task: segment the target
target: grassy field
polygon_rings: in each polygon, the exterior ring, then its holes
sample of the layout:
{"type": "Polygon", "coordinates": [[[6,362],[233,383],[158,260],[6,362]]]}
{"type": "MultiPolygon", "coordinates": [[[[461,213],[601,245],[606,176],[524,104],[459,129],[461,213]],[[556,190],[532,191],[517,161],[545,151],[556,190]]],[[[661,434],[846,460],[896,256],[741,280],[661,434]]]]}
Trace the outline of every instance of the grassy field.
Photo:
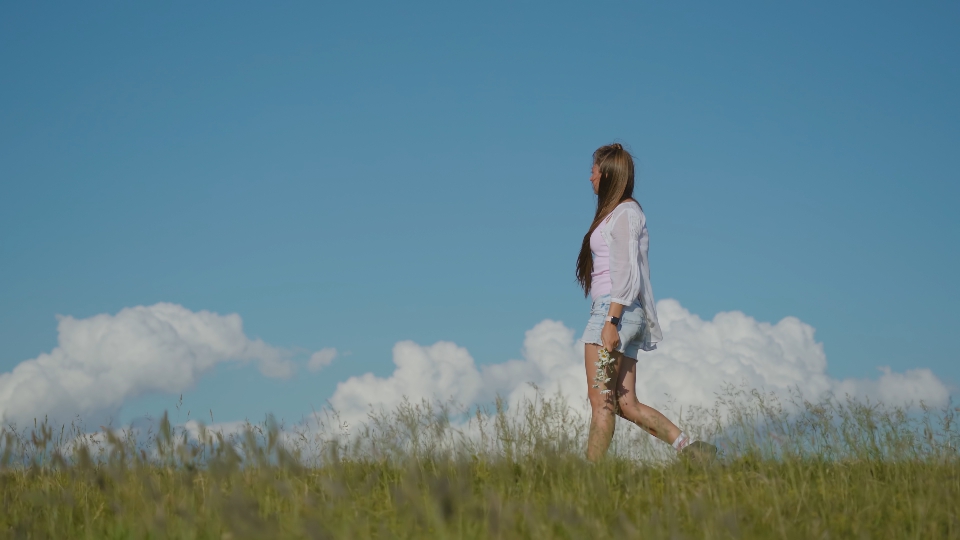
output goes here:
{"type": "Polygon", "coordinates": [[[714,409],[688,412],[684,422],[723,447],[723,456],[713,465],[681,462],[637,429],[622,423],[608,460],[591,466],[582,459],[584,422],[557,398],[544,398],[465,416],[462,411],[423,402],[372,415],[367,425],[348,436],[326,428],[337,423],[334,417],[316,421],[316,426],[284,429],[268,421],[232,435],[174,427],[163,418],[156,433],[107,432],[83,437],[40,425],[29,430],[5,428],[2,451],[0,536],[11,538],[652,538],[960,538],[960,435],[953,421],[958,409],[909,411],[854,401],[782,404],[759,393],[739,391],[722,398],[714,409]]]}

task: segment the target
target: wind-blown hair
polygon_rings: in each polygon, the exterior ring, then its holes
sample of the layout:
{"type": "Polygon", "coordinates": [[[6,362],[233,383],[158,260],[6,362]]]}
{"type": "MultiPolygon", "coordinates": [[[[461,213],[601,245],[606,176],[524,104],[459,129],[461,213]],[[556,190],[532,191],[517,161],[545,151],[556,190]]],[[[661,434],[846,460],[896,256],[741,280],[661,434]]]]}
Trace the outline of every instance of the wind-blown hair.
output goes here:
{"type": "Polygon", "coordinates": [[[589,293],[591,286],[591,276],[593,269],[593,261],[590,246],[590,237],[594,231],[607,216],[623,201],[633,197],[634,183],[634,163],[631,155],[618,142],[598,148],[593,155],[593,163],[598,166],[600,174],[597,196],[597,206],[594,218],[589,229],[583,238],[581,249],[577,261],[576,277],[578,282],[583,289],[585,296],[589,293]]]}

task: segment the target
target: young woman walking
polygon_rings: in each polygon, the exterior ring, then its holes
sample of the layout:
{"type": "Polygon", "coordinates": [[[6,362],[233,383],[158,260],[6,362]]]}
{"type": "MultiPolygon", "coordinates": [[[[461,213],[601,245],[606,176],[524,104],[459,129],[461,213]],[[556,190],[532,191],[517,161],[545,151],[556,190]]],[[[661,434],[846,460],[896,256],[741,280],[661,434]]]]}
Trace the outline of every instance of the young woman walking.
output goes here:
{"type": "Polygon", "coordinates": [[[643,211],[633,196],[634,182],[634,164],[631,156],[618,142],[598,149],[594,152],[591,180],[598,205],[593,221],[583,240],[577,263],[577,279],[585,293],[592,296],[591,316],[581,339],[585,345],[585,365],[592,416],[588,439],[587,460],[596,461],[606,453],[614,433],[616,414],[636,424],[651,434],[670,444],[679,452],[704,460],[716,455],[716,447],[689,437],[660,412],[639,402],[636,395],[637,357],[639,350],[652,351],[662,339],[649,277],[647,228],[643,211]],[[599,379],[597,363],[602,348],[610,354],[611,362],[599,379]]]}

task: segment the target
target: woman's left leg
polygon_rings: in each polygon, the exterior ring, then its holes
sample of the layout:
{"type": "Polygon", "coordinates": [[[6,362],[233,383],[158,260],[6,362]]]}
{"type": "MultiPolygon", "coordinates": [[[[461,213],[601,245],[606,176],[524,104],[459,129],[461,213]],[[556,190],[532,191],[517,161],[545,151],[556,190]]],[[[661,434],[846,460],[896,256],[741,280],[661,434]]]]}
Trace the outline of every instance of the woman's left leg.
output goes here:
{"type": "Polygon", "coordinates": [[[681,433],[680,429],[660,412],[653,408],[639,402],[636,396],[636,374],[637,360],[629,357],[621,357],[618,367],[617,384],[618,414],[625,419],[636,424],[649,433],[670,444],[674,442],[681,433]]]}

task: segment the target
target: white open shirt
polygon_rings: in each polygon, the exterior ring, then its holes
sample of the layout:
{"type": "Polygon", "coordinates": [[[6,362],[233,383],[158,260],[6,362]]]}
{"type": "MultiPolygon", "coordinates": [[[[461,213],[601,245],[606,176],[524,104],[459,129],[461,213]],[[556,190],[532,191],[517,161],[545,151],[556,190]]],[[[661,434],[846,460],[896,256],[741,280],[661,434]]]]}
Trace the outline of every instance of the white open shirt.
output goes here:
{"type": "Polygon", "coordinates": [[[620,204],[612,211],[610,216],[598,227],[610,250],[611,301],[628,306],[638,299],[642,305],[647,323],[645,327],[641,349],[648,351],[656,350],[656,343],[663,340],[661,328],[658,321],[650,278],[648,258],[649,239],[644,214],[639,204],[634,201],[628,201],[620,204]]]}

